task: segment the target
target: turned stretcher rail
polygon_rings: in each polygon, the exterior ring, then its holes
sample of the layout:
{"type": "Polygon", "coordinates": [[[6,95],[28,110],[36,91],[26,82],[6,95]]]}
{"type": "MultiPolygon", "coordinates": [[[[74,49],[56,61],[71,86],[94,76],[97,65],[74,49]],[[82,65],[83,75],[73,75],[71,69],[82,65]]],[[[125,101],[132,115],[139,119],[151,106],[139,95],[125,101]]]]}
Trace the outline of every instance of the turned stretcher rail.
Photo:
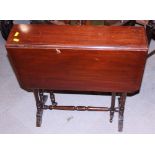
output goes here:
{"type": "Polygon", "coordinates": [[[52,106],[54,105],[46,106],[46,104],[43,108],[43,109],[47,109],[54,110],[52,109],[57,110],[72,110],[75,111],[73,110],[82,111],[110,111],[110,108],[106,107],[99,107],[85,106],[52,106]]]}

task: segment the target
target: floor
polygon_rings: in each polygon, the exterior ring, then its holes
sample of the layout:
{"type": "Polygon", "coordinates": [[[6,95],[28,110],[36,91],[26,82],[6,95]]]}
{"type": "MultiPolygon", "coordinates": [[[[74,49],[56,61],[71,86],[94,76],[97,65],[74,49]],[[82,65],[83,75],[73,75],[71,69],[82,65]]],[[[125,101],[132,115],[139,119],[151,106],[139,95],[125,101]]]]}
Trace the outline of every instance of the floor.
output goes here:
{"type": "MultiPolygon", "coordinates": [[[[35,114],[36,110],[34,97],[32,93],[27,92],[21,89],[17,81],[14,73],[11,67],[7,57],[7,53],[5,47],[5,42],[0,34],[0,133],[40,133],[86,133],[84,134],[91,133],[101,134],[110,133],[118,133],[117,128],[118,115],[116,112],[113,123],[109,123],[109,113],[99,112],[58,111],[45,111],[43,116],[43,120],[42,127],[39,128],[35,127],[35,114]]],[[[155,133],[155,79],[154,81],[155,73],[155,55],[152,55],[147,61],[141,89],[140,93],[134,96],[127,98],[125,112],[124,125],[124,129],[122,133],[155,133]]],[[[58,103],[61,103],[61,105],[77,105],[97,105],[99,106],[110,105],[110,96],[70,94],[56,94],[56,99],[58,103]]],[[[151,41],[149,52],[155,49],[155,41],[151,41]]]]}

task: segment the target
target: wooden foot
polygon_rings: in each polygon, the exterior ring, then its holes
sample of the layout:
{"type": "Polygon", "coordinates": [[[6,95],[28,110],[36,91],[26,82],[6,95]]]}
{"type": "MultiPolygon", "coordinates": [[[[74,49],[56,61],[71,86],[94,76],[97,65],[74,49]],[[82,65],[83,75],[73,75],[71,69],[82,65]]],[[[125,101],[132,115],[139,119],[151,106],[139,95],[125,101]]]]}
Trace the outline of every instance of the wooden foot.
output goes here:
{"type": "Polygon", "coordinates": [[[116,93],[112,93],[111,103],[110,112],[110,122],[112,123],[114,115],[115,109],[115,103],[116,93]]]}
{"type": "Polygon", "coordinates": [[[125,104],[127,93],[122,93],[119,99],[118,100],[119,108],[119,112],[118,125],[118,130],[119,132],[123,131],[123,127],[124,113],[125,104]]]}
{"type": "Polygon", "coordinates": [[[36,127],[41,127],[42,121],[43,109],[39,110],[37,110],[36,117],[36,127]]]}
{"type": "Polygon", "coordinates": [[[36,126],[39,127],[40,127],[42,122],[43,108],[45,104],[45,103],[47,100],[47,95],[44,95],[42,90],[36,90],[38,89],[34,90],[34,95],[35,97],[37,110],[36,115],[36,126]]]}

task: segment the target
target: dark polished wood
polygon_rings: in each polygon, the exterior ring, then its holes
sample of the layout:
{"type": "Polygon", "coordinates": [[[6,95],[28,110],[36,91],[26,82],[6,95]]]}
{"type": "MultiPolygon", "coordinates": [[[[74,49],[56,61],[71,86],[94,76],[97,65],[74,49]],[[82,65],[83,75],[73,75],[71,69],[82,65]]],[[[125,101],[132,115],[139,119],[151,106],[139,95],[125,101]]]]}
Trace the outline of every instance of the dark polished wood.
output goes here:
{"type": "Polygon", "coordinates": [[[138,51],[136,53],[131,51],[112,51],[78,50],[63,49],[59,55],[56,50],[52,49],[44,49],[44,53],[41,49],[27,49],[19,48],[17,49],[8,49],[9,55],[13,62],[13,66],[15,67],[18,78],[19,76],[21,87],[23,88],[32,89],[37,88],[57,90],[67,90],[88,91],[115,92],[125,92],[123,91],[133,92],[139,90],[141,82],[147,53],[146,52],[138,51]]]}
{"type": "Polygon", "coordinates": [[[44,109],[75,110],[86,110],[90,111],[94,110],[99,111],[110,111],[110,121],[111,123],[115,112],[119,111],[119,131],[122,131],[123,117],[125,101],[125,97],[127,93],[132,93],[140,90],[148,50],[146,37],[144,28],[141,27],[119,26],[68,26],[64,25],[60,26],[41,24],[43,25],[26,25],[22,24],[20,25],[14,25],[7,41],[6,46],[8,52],[8,56],[12,65],[20,85],[24,89],[33,91],[36,99],[37,111],[37,126],[41,125],[42,114],[44,109]],[[112,92],[111,108],[104,107],[66,106],[58,106],[53,93],[60,90],[67,91],[81,91],[108,92],[112,92]],[[47,97],[44,93],[44,90],[50,90],[51,106],[44,105],[47,97]],[[120,101],[118,109],[115,106],[115,101],[116,93],[121,93],[120,101]]]}
{"type": "Polygon", "coordinates": [[[29,48],[54,48],[54,49],[58,48],[67,49],[71,48],[72,49],[82,49],[87,50],[85,49],[106,50],[121,50],[126,51],[124,50],[141,51],[147,51],[147,39],[145,33],[145,31],[143,27],[122,26],[90,26],[92,25],[87,26],[85,25],[81,26],[77,26],[61,25],[62,26],[53,25],[39,24],[41,25],[35,24],[30,24],[32,25],[26,24],[20,24],[18,25],[14,25],[10,33],[9,37],[7,41],[6,47],[10,47],[14,48],[18,47],[29,48]],[[19,32],[19,36],[17,37],[20,41],[16,42],[13,40],[15,32],[19,32]]]}
{"type": "Polygon", "coordinates": [[[22,88],[32,89],[37,88],[57,90],[97,91],[110,92],[133,92],[139,90],[142,78],[147,52],[147,44],[143,28],[131,27],[117,27],[95,26],[64,26],[34,25],[15,25],[12,30],[6,45],[8,52],[8,54],[11,60],[22,88]],[[16,32],[19,32],[19,43],[13,41],[13,37],[16,32]],[[27,32],[21,32],[24,26],[27,32]]]}

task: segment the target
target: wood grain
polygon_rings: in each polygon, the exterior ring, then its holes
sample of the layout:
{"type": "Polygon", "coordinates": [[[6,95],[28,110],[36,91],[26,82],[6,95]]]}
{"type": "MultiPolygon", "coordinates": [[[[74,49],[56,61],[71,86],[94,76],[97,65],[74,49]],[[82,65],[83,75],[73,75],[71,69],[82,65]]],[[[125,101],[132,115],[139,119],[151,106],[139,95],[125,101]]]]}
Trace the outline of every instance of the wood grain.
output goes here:
{"type": "Polygon", "coordinates": [[[134,92],[140,89],[147,53],[147,44],[144,29],[140,27],[116,27],[94,26],[60,26],[38,25],[40,26],[32,25],[25,25],[29,32],[21,32],[21,25],[15,25],[13,28],[6,45],[7,51],[21,87],[25,89],[38,89],[61,90],[89,91],[104,92],[134,92]],[[12,41],[14,33],[19,31],[19,35],[20,41],[15,43],[12,41]]]}
{"type": "Polygon", "coordinates": [[[42,25],[36,24],[38,25],[32,24],[34,25],[19,24],[21,25],[15,25],[12,30],[9,36],[6,46],[9,47],[13,47],[36,48],[71,48],[88,49],[103,50],[101,49],[110,50],[139,50],[146,51],[147,49],[147,42],[144,29],[143,27],[121,26],[85,26],[87,25],[81,26],[71,26],[61,25],[61,26],[41,24],[42,25]],[[14,42],[13,40],[15,32],[19,32],[19,37],[17,37],[21,40],[18,42],[14,42]]]}

